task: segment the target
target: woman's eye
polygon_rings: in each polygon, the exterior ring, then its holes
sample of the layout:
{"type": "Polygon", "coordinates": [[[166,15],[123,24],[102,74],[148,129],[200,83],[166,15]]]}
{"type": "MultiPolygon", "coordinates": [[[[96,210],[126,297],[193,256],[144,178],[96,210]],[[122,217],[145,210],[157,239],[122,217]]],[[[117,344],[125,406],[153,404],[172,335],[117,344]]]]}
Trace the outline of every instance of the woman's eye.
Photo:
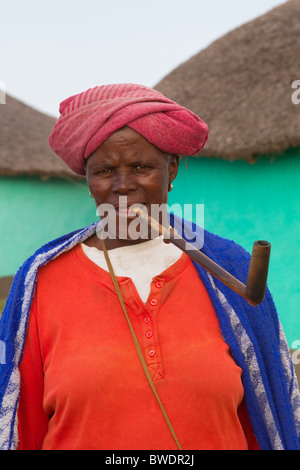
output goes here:
{"type": "Polygon", "coordinates": [[[148,169],[148,167],[144,165],[138,165],[134,168],[138,171],[141,171],[147,169],[148,169]]]}
{"type": "Polygon", "coordinates": [[[98,169],[97,174],[104,175],[111,173],[111,169],[110,168],[106,168],[106,169],[99,170],[98,169]]]}

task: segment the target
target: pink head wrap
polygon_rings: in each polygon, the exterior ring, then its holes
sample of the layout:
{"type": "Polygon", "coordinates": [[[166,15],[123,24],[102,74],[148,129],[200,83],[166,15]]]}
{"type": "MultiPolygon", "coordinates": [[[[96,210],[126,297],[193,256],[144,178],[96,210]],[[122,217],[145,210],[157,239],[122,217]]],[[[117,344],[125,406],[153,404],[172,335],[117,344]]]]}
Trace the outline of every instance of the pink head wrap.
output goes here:
{"type": "Polygon", "coordinates": [[[197,115],[167,98],[157,91],[144,86],[129,84],[110,85],[98,86],[64,100],[60,105],[60,116],[54,127],[49,139],[50,146],[57,155],[77,174],[84,175],[84,160],[88,158],[109,136],[122,127],[127,126],[133,129],[162,151],[171,154],[186,155],[195,155],[203,148],[208,137],[208,127],[197,115]]]}

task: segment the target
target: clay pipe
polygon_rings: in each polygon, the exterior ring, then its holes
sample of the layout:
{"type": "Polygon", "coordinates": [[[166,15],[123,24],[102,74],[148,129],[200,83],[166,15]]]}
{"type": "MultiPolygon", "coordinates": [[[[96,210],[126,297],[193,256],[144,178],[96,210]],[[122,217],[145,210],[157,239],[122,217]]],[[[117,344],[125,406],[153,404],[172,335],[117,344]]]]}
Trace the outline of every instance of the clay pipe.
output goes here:
{"type": "Polygon", "coordinates": [[[158,233],[164,236],[165,242],[171,242],[204,268],[210,273],[234,291],[247,300],[249,304],[255,306],[262,302],[265,294],[267,279],[271,246],[269,242],[265,241],[258,241],[254,242],[252,254],[249,267],[247,281],[246,285],[237,279],[221,267],[200,251],[196,249],[189,243],[179,236],[177,232],[172,228],[168,229],[161,225],[144,211],[139,207],[132,207],[133,211],[144,220],[158,233]]]}

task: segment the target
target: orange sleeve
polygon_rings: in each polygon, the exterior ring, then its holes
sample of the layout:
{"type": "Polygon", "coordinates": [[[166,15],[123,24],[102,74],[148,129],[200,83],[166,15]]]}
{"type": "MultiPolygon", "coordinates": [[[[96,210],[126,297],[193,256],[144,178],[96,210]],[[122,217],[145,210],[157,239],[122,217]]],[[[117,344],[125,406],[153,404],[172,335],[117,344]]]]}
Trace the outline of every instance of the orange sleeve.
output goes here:
{"type": "Polygon", "coordinates": [[[18,450],[41,450],[44,437],[47,431],[49,418],[43,409],[43,393],[44,387],[42,359],[40,350],[36,311],[36,303],[34,297],[29,318],[29,322],[23,355],[20,366],[21,385],[18,412],[18,423],[19,441],[18,450]]]}

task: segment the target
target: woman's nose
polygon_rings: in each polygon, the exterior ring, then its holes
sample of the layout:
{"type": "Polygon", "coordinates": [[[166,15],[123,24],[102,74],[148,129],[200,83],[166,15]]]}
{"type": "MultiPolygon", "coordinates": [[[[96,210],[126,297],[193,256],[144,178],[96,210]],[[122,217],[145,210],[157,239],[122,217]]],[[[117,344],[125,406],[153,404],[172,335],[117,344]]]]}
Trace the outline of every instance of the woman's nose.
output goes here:
{"type": "Polygon", "coordinates": [[[119,172],[121,173],[115,175],[113,183],[113,188],[112,188],[114,192],[122,194],[126,194],[130,191],[132,191],[136,189],[136,183],[135,183],[133,175],[127,172],[119,172]]]}

